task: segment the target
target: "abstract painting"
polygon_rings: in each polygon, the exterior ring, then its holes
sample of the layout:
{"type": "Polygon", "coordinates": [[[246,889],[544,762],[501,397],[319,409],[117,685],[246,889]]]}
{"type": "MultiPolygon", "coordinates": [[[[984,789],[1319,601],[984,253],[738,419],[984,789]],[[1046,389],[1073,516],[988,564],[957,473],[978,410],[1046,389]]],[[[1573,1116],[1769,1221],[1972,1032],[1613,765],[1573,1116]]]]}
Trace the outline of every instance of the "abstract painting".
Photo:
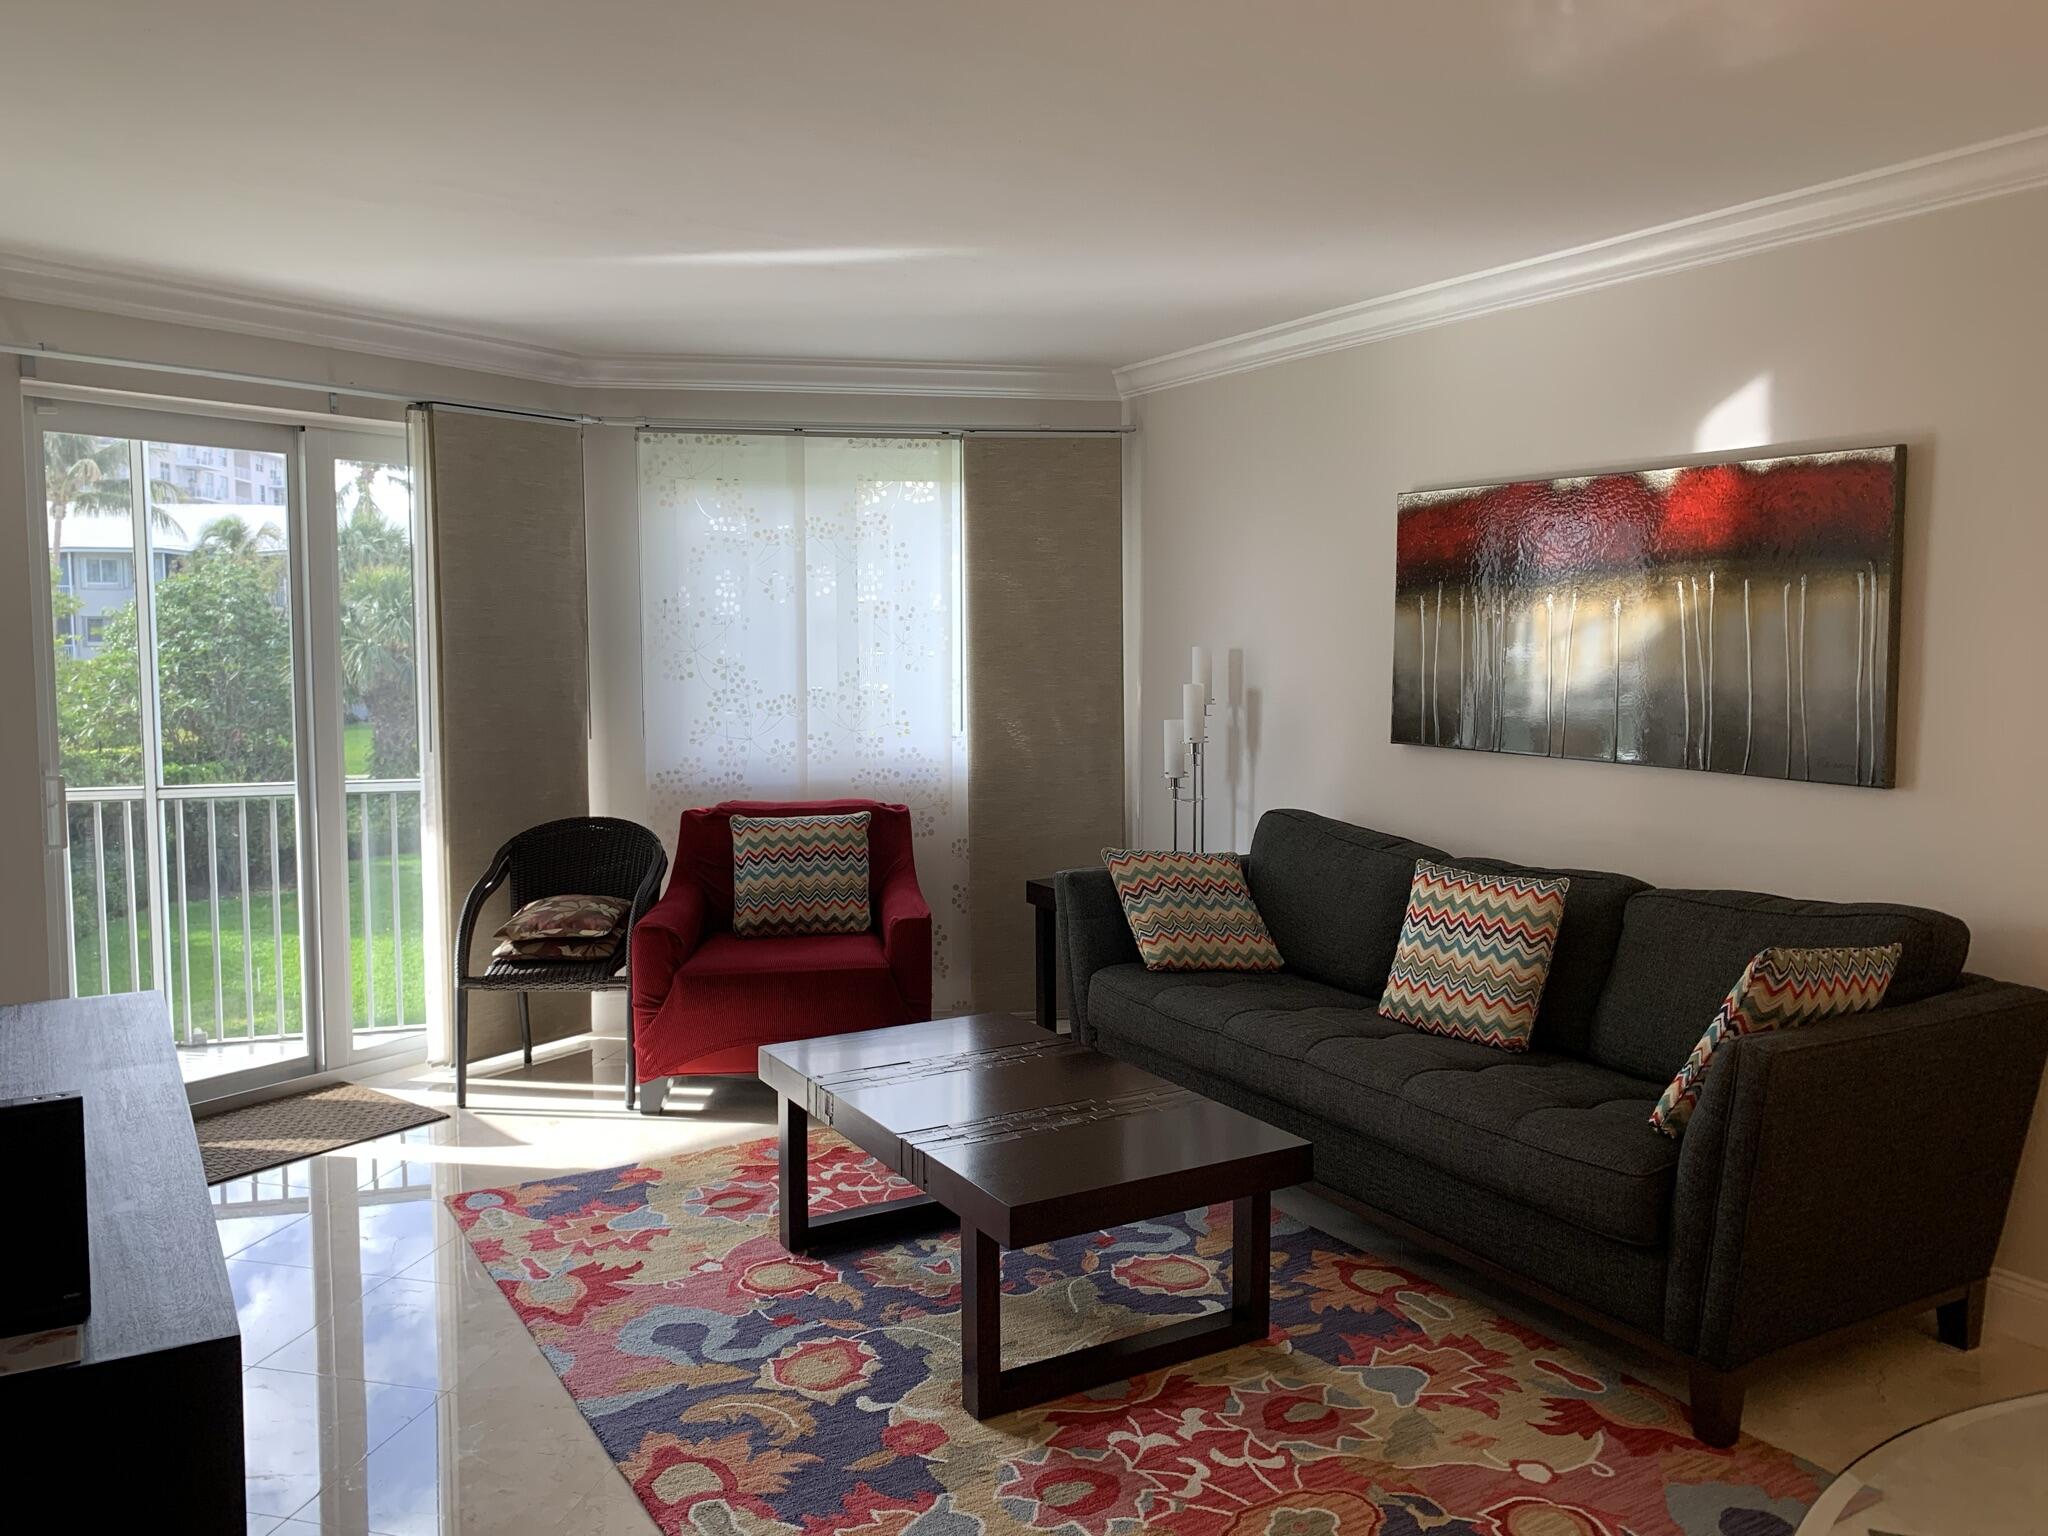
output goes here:
{"type": "Polygon", "coordinates": [[[1900,524],[1905,448],[1890,446],[1405,494],[1399,499],[1392,741],[1884,788],[1894,783],[1900,524]]]}

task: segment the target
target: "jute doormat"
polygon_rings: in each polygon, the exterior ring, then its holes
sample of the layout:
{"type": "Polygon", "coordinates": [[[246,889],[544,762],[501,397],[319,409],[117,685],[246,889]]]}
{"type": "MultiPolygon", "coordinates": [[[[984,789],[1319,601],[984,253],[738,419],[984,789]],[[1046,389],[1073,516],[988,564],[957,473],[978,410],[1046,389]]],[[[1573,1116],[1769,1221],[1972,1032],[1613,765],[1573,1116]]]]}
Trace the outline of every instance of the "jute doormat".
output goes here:
{"type": "Polygon", "coordinates": [[[446,1112],[354,1084],[342,1084],[224,1112],[195,1122],[209,1185],[447,1118],[446,1112]]]}

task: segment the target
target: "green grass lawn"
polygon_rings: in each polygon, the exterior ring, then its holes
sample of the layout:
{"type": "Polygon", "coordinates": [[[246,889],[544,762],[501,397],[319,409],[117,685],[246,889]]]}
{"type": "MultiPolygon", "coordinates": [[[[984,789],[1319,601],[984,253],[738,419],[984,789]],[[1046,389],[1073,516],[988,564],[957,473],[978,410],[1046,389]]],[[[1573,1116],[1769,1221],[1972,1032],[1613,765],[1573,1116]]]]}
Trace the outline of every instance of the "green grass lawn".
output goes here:
{"type": "Polygon", "coordinates": [[[343,730],[345,776],[352,778],[370,777],[371,763],[373,743],[373,725],[366,721],[345,723],[343,730]]]}
{"type": "MultiPolygon", "coordinates": [[[[354,1028],[391,1028],[400,1024],[394,998],[394,954],[402,952],[405,993],[403,1024],[422,1026],[425,1021],[425,968],[421,922],[423,904],[419,855],[402,853],[397,860],[404,923],[394,951],[391,906],[392,859],[381,853],[369,863],[373,928],[366,953],[375,977],[375,999],[370,999],[362,931],[364,862],[358,857],[350,862],[350,965],[354,1028]]],[[[174,960],[169,991],[179,1039],[215,1035],[214,942],[210,903],[203,895],[170,912],[169,946],[174,958],[184,952],[189,922],[190,992],[195,1030],[185,1029],[185,967],[174,960]]],[[[245,984],[242,898],[223,894],[219,906],[222,1033],[226,1039],[250,1038],[249,993],[245,984]]],[[[277,944],[273,937],[273,903],[270,893],[260,889],[251,894],[249,960],[253,972],[256,1037],[275,1036],[278,1028],[277,944]]],[[[112,991],[142,990],[154,985],[147,911],[139,913],[139,977],[132,974],[126,908],[108,914],[112,991]]],[[[291,1032],[300,1028],[300,945],[296,891],[283,892],[281,917],[285,1016],[291,1032]]],[[[77,920],[75,963],[79,995],[101,992],[101,956],[94,911],[77,920]]]]}

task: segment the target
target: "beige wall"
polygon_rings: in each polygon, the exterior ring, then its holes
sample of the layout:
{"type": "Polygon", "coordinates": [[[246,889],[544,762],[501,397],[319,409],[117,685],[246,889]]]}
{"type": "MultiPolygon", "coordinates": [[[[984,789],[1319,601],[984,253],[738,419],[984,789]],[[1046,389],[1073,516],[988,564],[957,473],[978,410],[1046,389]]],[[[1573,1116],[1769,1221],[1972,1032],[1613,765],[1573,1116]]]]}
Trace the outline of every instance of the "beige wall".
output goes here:
{"type": "MultiPolygon", "coordinates": [[[[2042,765],[2048,759],[2043,588],[2048,569],[2048,398],[2047,193],[2029,193],[1160,393],[1134,402],[1143,457],[1141,658],[1136,689],[1145,836],[1165,837],[1156,720],[1174,712],[1190,643],[1244,647],[1246,695],[1229,783],[1212,794],[1211,844],[1245,846],[1259,810],[1295,804],[1411,834],[1449,850],[1622,869],[1653,881],[1922,903],[1960,914],[1974,930],[1973,967],[2006,978],[2048,985],[2042,765]],[[1875,791],[1389,745],[1395,495],[1411,488],[1663,462],[1698,450],[1900,441],[1909,444],[1898,789],[1875,791]]],[[[2039,1111],[2001,1262],[2048,1281],[2048,1131],[2039,1111]]]]}

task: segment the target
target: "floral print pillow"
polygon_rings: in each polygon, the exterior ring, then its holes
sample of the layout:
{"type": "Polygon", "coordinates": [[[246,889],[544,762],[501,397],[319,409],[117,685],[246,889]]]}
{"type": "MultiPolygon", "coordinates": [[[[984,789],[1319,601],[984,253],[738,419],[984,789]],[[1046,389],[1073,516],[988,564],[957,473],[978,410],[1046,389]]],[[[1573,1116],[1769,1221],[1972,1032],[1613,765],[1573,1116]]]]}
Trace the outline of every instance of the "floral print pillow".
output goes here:
{"type": "Polygon", "coordinates": [[[630,902],[620,897],[574,894],[548,897],[527,903],[496,931],[495,938],[515,942],[531,940],[589,940],[609,938],[618,928],[626,915],[630,902]]]}
{"type": "Polygon", "coordinates": [[[500,940],[492,951],[493,961],[537,962],[587,960],[606,957],[620,951],[619,937],[615,934],[601,939],[560,939],[500,940]]]}

